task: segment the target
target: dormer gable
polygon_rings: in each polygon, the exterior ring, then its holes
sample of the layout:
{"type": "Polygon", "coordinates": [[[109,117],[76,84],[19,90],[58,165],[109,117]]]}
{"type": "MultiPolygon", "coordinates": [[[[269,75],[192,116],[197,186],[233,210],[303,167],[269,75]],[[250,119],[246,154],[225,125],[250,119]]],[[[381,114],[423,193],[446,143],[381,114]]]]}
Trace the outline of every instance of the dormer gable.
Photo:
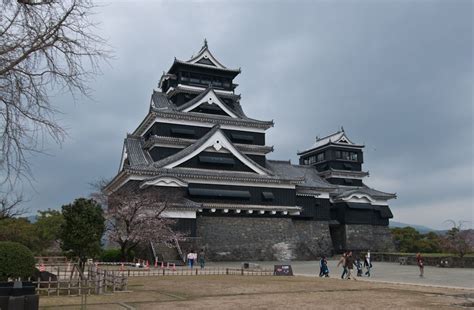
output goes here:
{"type": "Polygon", "coordinates": [[[302,155],[314,152],[329,146],[330,145],[354,148],[363,149],[364,145],[354,143],[350,140],[345,132],[343,127],[341,127],[341,130],[327,136],[321,138],[316,136],[316,140],[311,147],[303,151],[298,151],[298,155],[302,155]]]}
{"type": "Polygon", "coordinates": [[[237,149],[227,137],[221,129],[219,125],[216,125],[204,136],[193,144],[182,150],[181,151],[154,163],[153,166],[160,168],[164,168],[169,169],[177,167],[204,152],[211,150],[214,152],[220,152],[229,153],[236,159],[249,168],[249,170],[260,175],[271,175],[271,172],[265,168],[261,166],[237,149]]]}
{"type": "MultiPolygon", "coordinates": [[[[229,116],[233,118],[238,118],[238,115],[230,108],[217,96],[213,88],[209,88],[198,96],[192,100],[179,107],[178,109],[183,112],[200,112],[207,109],[209,110],[214,109],[218,109],[225,115],[229,116]],[[201,107],[201,111],[195,111],[200,107],[201,107]]],[[[215,114],[211,110],[209,114],[215,114]]]]}
{"type": "Polygon", "coordinates": [[[193,56],[190,60],[186,61],[187,63],[204,65],[216,67],[222,69],[228,69],[218,61],[213,55],[210,51],[208,47],[207,40],[205,39],[202,47],[196,56],[193,56]]]}

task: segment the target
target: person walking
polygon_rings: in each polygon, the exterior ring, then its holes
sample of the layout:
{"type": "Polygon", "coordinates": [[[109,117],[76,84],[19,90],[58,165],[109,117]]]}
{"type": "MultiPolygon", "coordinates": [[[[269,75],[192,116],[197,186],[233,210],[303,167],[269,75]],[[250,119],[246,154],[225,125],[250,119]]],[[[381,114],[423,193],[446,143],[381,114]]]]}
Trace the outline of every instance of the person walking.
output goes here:
{"type": "Polygon", "coordinates": [[[364,262],[364,266],[366,269],[365,276],[366,274],[369,278],[371,275],[370,273],[372,266],[370,259],[370,252],[367,252],[369,253],[365,255],[364,262]]]}
{"type": "Polygon", "coordinates": [[[205,254],[204,249],[201,249],[201,250],[198,257],[199,259],[200,268],[203,269],[204,269],[205,265],[205,254]]]}
{"type": "Polygon", "coordinates": [[[348,254],[344,252],[341,257],[337,265],[338,268],[341,264],[343,268],[343,272],[341,276],[341,279],[345,279],[344,278],[347,273],[346,264],[346,256],[348,254]]]}
{"type": "Polygon", "coordinates": [[[351,279],[356,280],[356,278],[352,275],[352,271],[354,266],[354,259],[352,255],[352,253],[351,251],[346,255],[345,264],[347,271],[347,279],[351,279]]]}
{"type": "Polygon", "coordinates": [[[354,263],[357,269],[357,276],[360,277],[363,275],[362,264],[362,263],[359,256],[357,256],[355,260],[355,263],[354,263]]]}
{"type": "Polygon", "coordinates": [[[192,250],[188,253],[187,257],[188,263],[188,265],[192,270],[194,265],[195,259],[195,255],[194,250],[192,250]]]}
{"type": "Polygon", "coordinates": [[[424,276],[424,259],[421,253],[417,253],[416,256],[417,265],[418,265],[420,273],[419,276],[422,277],[424,276]]]}
{"type": "Polygon", "coordinates": [[[325,256],[323,256],[320,260],[320,270],[319,277],[321,277],[326,276],[324,277],[329,277],[329,270],[327,264],[327,260],[325,256]]]}

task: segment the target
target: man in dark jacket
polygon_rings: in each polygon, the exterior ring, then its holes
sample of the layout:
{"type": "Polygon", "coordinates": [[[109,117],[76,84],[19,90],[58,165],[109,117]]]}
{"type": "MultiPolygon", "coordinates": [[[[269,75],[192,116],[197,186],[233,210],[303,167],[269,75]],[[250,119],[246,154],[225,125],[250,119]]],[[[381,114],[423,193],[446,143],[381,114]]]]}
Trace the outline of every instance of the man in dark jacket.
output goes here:
{"type": "MultiPolygon", "coordinates": [[[[354,259],[352,255],[352,253],[351,251],[347,254],[345,262],[345,266],[347,269],[348,274],[347,275],[347,279],[351,279],[353,267],[354,265],[354,259]]],[[[355,276],[354,278],[353,276],[352,279],[356,280],[355,276]]]]}

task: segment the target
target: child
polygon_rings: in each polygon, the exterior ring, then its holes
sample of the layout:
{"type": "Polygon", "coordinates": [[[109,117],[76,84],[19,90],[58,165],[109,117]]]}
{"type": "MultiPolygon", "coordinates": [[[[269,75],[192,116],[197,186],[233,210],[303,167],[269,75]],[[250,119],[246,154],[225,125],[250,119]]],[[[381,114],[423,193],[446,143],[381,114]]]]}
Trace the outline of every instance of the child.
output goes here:
{"type": "Polygon", "coordinates": [[[357,275],[358,277],[362,276],[363,272],[362,268],[362,264],[360,259],[361,258],[357,257],[355,263],[355,265],[357,269],[357,275]]]}
{"type": "Polygon", "coordinates": [[[319,276],[322,277],[322,276],[329,277],[329,270],[327,265],[327,261],[326,257],[323,256],[320,260],[320,271],[319,276]]]}

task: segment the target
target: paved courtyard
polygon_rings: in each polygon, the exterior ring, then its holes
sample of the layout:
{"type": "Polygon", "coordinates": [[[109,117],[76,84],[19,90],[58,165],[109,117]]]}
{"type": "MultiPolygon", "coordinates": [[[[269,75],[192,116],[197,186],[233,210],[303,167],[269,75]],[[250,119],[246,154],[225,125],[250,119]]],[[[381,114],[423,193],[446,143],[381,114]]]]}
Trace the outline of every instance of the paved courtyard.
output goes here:
{"type": "MultiPolygon", "coordinates": [[[[357,280],[383,281],[384,282],[401,283],[423,285],[474,289],[474,269],[470,268],[443,268],[428,266],[425,267],[425,276],[422,278],[419,277],[418,267],[414,265],[400,265],[395,263],[373,262],[373,267],[371,273],[371,277],[358,277],[357,280]]],[[[316,276],[319,272],[319,261],[294,261],[289,262],[292,266],[295,275],[316,276]]],[[[334,278],[339,278],[342,272],[342,267],[337,268],[337,260],[330,260],[328,264],[330,271],[330,276],[334,278]]],[[[241,267],[241,262],[225,262],[221,263],[209,263],[208,266],[214,266],[241,267]]],[[[254,262],[265,268],[273,268],[273,264],[283,264],[280,262],[254,262]]]]}

